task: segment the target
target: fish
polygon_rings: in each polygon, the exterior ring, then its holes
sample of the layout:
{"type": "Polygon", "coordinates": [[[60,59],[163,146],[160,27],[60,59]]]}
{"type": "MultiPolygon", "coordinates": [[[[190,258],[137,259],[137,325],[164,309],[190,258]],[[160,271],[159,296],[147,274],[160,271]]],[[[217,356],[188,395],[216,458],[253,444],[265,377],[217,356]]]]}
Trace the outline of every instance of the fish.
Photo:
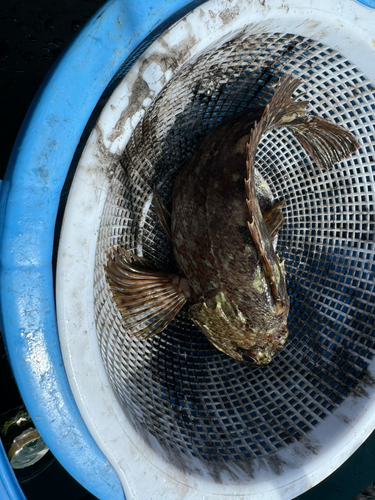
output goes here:
{"type": "Polygon", "coordinates": [[[104,268],[113,298],[121,315],[124,327],[130,335],[149,338],[165,329],[187,301],[190,305],[188,313],[199,329],[218,350],[242,363],[259,366],[268,365],[277,351],[282,349],[288,337],[288,319],[290,304],[286,281],[284,264],[279,258],[274,247],[276,237],[284,222],[282,211],[283,200],[277,200],[266,210],[262,212],[257,193],[254,165],[258,146],[262,136],[269,131],[282,127],[287,127],[321,169],[327,169],[358,149],[359,145],[353,135],[339,126],[306,111],[308,101],[292,99],[292,95],[302,81],[289,75],[276,89],[270,101],[265,107],[255,106],[225,119],[204,137],[190,158],[183,164],[174,184],[172,199],[172,210],[170,214],[154,186],[153,201],[162,226],[173,245],[174,255],[179,273],[170,273],[157,268],[143,256],[139,256],[120,246],[116,249],[112,246],[112,256],[107,252],[107,263],[104,268]]]}

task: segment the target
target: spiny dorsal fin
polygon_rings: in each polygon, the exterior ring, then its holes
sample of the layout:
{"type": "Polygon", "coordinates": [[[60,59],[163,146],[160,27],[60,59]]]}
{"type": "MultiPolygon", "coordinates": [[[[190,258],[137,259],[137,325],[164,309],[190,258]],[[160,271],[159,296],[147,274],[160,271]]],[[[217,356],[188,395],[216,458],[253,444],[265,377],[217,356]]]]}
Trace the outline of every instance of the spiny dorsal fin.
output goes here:
{"type": "Polygon", "coordinates": [[[168,325],[184,304],[189,296],[189,289],[186,279],[180,275],[171,274],[154,270],[148,261],[120,247],[117,251],[112,247],[113,259],[107,252],[108,262],[104,267],[113,297],[121,314],[124,326],[130,335],[148,338],[162,331],[168,325]]]}
{"type": "Polygon", "coordinates": [[[282,279],[281,281],[282,271],[263,217],[256,194],[254,178],[254,168],[255,156],[258,145],[262,135],[269,130],[276,127],[285,126],[291,121],[304,112],[307,102],[297,102],[289,98],[301,81],[288,77],[276,90],[272,99],[266,107],[262,116],[259,122],[255,124],[250,134],[250,138],[246,150],[246,165],[247,177],[245,180],[247,199],[247,204],[251,218],[251,220],[248,224],[250,232],[270,287],[271,293],[277,305],[280,309],[284,307],[284,301],[281,299],[282,295],[282,279]]]}
{"type": "Polygon", "coordinates": [[[315,162],[322,168],[328,168],[334,163],[341,160],[360,147],[352,135],[338,126],[321,118],[308,115],[305,111],[307,101],[296,101],[291,98],[293,92],[300,85],[301,80],[288,76],[276,90],[270,102],[266,107],[260,120],[252,129],[246,151],[247,157],[246,165],[247,171],[247,179],[245,179],[248,206],[251,219],[249,223],[249,228],[271,289],[271,293],[277,302],[280,296],[278,288],[280,268],[277,258],[267,238],[266,225],[261,213],[255,190],[253,169],[256,151],[262,135],[272,129],[284,126],[290,128],[296,138],[312,157],[315,162]]]}

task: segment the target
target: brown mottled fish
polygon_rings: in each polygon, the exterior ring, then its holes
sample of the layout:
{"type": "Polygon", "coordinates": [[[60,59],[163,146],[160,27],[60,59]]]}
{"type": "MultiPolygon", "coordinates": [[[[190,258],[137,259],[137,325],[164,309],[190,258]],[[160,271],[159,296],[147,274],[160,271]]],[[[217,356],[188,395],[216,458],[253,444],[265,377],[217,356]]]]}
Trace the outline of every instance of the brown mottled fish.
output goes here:
{"type": "Polygon", "coordinates": [[[264,108],[252,108],[227,119],[203,139],[190,159],[185,162],[174,186],[172,214],[168,213],[155,189],[154,202],[160,219],[173,244],[175,256],[180,273],[176,275],[154,269],[145,259],[123,249],[113,250],[114,258],[109,257],[105,269],[113,296],[122,316],[124,325],[130,334],[148,338],[164,329],[187,300],[192,302],[189,313],[202,332],[221,351],[241,362],[264,365],[270,362],[276,350],[282,348],[288,335],[287,320],[289,304],[283,265],[277,257],[272,242],[283,223],[280,201],[275,203],[266,213],[262,213],[257,195],[254,177],[255,154],[262,135],[268,131],[280,127],[288,127],[320,168],[328,168],[360,147],[352,135],[338,126],[320,118],[306,113],[307,101],[296,101],[290,97],[301,81],[288,77],[276,90],[269,104],[264,108]]]}

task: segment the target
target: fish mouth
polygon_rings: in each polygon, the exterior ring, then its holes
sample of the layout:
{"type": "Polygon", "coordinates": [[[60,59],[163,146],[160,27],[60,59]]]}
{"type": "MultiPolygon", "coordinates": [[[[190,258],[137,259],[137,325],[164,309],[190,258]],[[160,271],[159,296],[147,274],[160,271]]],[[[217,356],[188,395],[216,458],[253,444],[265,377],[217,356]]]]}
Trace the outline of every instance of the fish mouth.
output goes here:
{"type": "Polygon", "coordinates": [[[276,350],[281,350],[285,344],[288,336],[288,330],[286,326],[284,329],[270,336],[267,340],[266,344],[262,346],[257,346],[257,345],[247,348],[237,347],[237,352],[241,355],[243,361],[247,364],[253,365],[264,366],[271,362],[276,350]]]}
{"type": "Polygon", "coordinates": [[[272,336],[272,348],[275,350],[281,350],[285,344],[289,333],[288,330],[287,326],[284,326],[286,327],[282,330],[273,335],[272,336]]]}

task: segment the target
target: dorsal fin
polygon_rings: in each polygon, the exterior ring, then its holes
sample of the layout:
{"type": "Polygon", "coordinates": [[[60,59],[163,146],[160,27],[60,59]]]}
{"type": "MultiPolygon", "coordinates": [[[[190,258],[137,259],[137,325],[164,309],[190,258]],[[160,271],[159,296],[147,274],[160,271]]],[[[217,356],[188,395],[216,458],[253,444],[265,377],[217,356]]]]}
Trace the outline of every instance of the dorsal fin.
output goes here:
{"type": "Polygon", "coordinates": [[[255,124],[250,134],[250,138],[246,148],[246,165],[247,177],[245,180],[247,199],[247,204],[251,219],[248,223],[251,235],[264,270],[265,275],[269,284],[272,295],[277,305],[281,310],[284,306],[282,280],[282,271],[280,267],[279,261],[273,248],[271,238],[268,232],[264,218],[261,212],[255,188],[254,175],[254,168],[255,156],[258,145],[262,135],[268,130],[285,125],[304,111],[307,103],[295,101],[289,98],[293,92],[301,82],[288,77],[276,90],[271,102],[267,105],[259,122],[255,124]]]}
{"type": "Polygon", "coordinates": [[[293,92],[300,84],[302,80],[289,76],[277,88],[270,102],[265,109],[259,123],[255,123],[250,135],[246,150],[247,157],[246,162],[247,176],[245,180],[247,197],[247,203],[251,219],[249,223],[249,228],[260,259],[269,282],[272,294],[276,302],[280,301],[280,266],[270,241],[264,219],[261,213],[255,190],[254,171],[255,154],[262,135],[272,129],[284,126],[289,128],[300,143],[307,151],[321,168],[328,168],[332,164],[341,160],[356,150],[359,146],[352,134],[338,126],[321,118],[308,115],[305,110],[308,101],[296,101],[291,98],[293,92]]]}

